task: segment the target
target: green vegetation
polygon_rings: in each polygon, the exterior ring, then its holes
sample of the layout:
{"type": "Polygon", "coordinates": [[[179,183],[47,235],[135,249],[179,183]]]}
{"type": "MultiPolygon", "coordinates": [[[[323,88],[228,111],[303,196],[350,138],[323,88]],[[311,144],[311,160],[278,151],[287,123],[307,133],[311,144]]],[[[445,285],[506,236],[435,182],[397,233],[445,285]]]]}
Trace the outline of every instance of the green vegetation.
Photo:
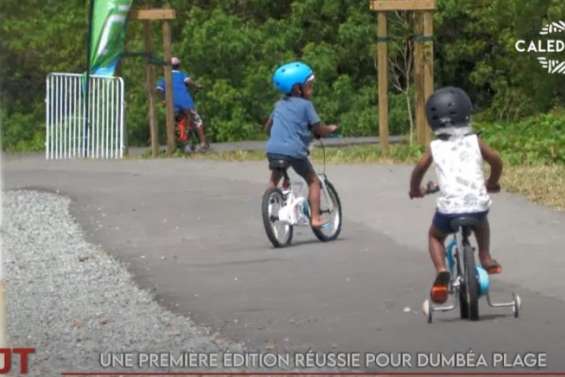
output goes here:
{"type": "Polygon", "coordinates": [[[558,114],[546,114],[529,118],[519,122],[494,123],[477,125],[477,129],[481,131],[481,136],[494,148],[500,151],[506,161],[512,165],[565,164],[565,116],[558,114]]]}
{"type": "MultiPolygon", "coordinates": [[[[406,162],[415,162],[422,152],[424,148],[417,146],[411,146],[404,144],[399,144],[391,146],[388,154],[384,155],[377,145],[370,145],[339,147],[331,146],[326,147],[325,152],[325,158],[327,163],[334,163],[338,164],[345,163],[406,162]]],[[[213,150],[205,154],[198,154],[188,155],[179,151],[173,156],[194,159],[206,159],[232,161],[260,161],[266,159],[264,151],[258,150],[239,150],[220,152],[214,152],[213,150]]],[[[310,158],[318,163],[324,161],[324,153],[323,148],[313,148],[310,158]]],[[[148,159],[151,155],[150,150],[147,150],[142,157],[148,159]]],[[[162,157],[166,157],[163,151],[162,157]]]]}
{"type": "MultiPolygon", "coordinates": [[[[183,60],[183,67],[206,88],[194,95],[213,142],[252,139],[261,137],[261,126],[279,95],[271,87],[270,78],[276,66],[290,59],[303,59],[314,67],[317,78],[315,103],[323,119],[328,122],[339,122],[342,135],[375,135],[378,128],[376,106],[376,73],[374,57],[376,15],[370,11],[366,1],[350,0],[169,0],[170,5],[176,10],[177,18],[173,23],[173,52],[183,60]]],[[[438,0],[439,9],[435,14],[435,84],[461,86],[470,93],[483,122],[495,125],[483,131],[491,138],[498,132],[505,134],[507,125],[533,115],[548,113],[565,100],[565,75],[550,75],[541,68],[534,56],[515,52],[515,40],[536,38],[539,30],[546,23],[565,18],[565,2],[557,0],[438,0]]],[[[39,149],[43,148],[45,77],[50,72],[82,72],[85,68],[86,11],[88,2],[79,0],[41,2],[41,8],[32,0],[3,0],[0,5],[0,117],[3,148],[11,150],[39,149]]],[[[390,126],[392,134],[408,134],[410,123],[406,93],[413,94],[413,86],[404,57],[411,55],[412,40],[411,18],[405,14],[391,13],[389,18],[391,62],[390,126]]],[[[119,72],[126,82],[128,140],[131,145],[147,145],[148,136],[146,95],[144,91],[144,61],[140,58],[125,58],[119,72]]],[[[142,24],[132,21],[128,24],[127,51],[142,51],[142,24]]],[[[538,155],[526,154],[527,161],[563,161],[558,142],[551,139],[548,153],[538,155]]],[[[162,7],[164,1],[134,0],[134,6],[162,7]]],[[[162,38],[159,23],[153,23],[153,44],[160,47],[162,38]]],[[[518,138],[511,141],[535,150],[540,149],[538,142],[518,138]]],[[[512,162],[524,160],[524,152],[512,157],[512,162]]],[[[521,120],[520,124],[525,129],[536,124],[521,120]]],[[[558,124],[560,115],[551,115],[553,124],[558,124]]],[[[160,121],[163,126],[163,109],[159,109],[160,121]]],[[[501,136],[494,144],[508,142],[501,136]]]]}
{"type": "MultiPolygon", "coordinates": [[[[506,164],[514,166],[521,165],[565,165],[565,117],[560,114],[548,113],[515,122],[499,122],[493,123],[479,122],[474,125],[475,130],[479,132],[483,140],[500,153],[506,164]]],[[[391,146],[389,153],[385,156],[377,145],[369,145],[337,148],[331,147],[326,147],[326,157],[328,162],[347,163],[347,162],[358,163],[383,161],[384,158],[392,161],[407,162],[415,161],[425,149],[419,145],[396,144],[391,146]]],[[[222,155],[226,159],[264,159],[264,152],[235,152],[222,155]]],[[[321,148],[315,148],[312,155],[313,160],[323,158],[321,148]]]]}

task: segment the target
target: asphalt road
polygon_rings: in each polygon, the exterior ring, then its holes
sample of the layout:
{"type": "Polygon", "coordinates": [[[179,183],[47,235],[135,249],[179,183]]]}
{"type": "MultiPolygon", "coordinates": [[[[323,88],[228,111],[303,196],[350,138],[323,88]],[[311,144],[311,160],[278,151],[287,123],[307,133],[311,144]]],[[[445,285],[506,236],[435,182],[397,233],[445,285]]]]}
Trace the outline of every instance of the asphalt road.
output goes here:
{"type": "Polygon", "coordinates": [[[437,314],[433,324],[427,324],[419,309],[435,276],[426,251],[426,234],[434,209],[434,197],[412,201],[408,199],[408,178],[412,167],[399,165],[330,165],[327,173],[340,194],[344,211],[344,225],[341,237],[336,242],[320,243],[306,227],[296,232],[293,245],[284,249],[273,249],[264,234],[260,214],[260,201],[269,174],[264,162],[222,162],[175,159],[108,161],[45,161],[41,156],[4,159],[2,168],[4,189],[31,188],[58,192],[72,199],[72,213],[83,228],[89,241],[98,244],[128,266],[140,286],[153,292],[161,303],[175,312],[190,316],[197,324],[210,327],[231,339],[243,342],[251,349],[284,351],[393,352],[474,352],[489,355],[493,352],[505,352],[512,358],[516,353],[535,352],[547,353],[547,371],[565,371],[565,291],[563,276],[565,269],[565,214],[532,204],[519,196],[503,193],[495,196],[491,216],[493,254],[502,264],[505,271],[492,282],[494,299],[508,300],[514,290],[523,300],[521,317],[515,320],[508,309],[491,309],[481,300],[481,322],[460,321],[456,312],[437,314]]]}

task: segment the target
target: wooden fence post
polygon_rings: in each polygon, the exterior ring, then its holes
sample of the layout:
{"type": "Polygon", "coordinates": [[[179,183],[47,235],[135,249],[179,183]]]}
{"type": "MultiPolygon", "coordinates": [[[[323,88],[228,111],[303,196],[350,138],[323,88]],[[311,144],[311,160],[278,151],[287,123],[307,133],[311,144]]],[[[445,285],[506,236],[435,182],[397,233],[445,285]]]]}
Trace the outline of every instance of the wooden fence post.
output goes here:
{"type": "Polygon", "coordinates": [[[383,153],[387,153],[389,144],[389,131],[388,98],[388,51],[387,18],[385,12],[379,12],[378,15],[377,48],[378,58],[378,100],[379,122],[379,139],[381,148],[383,153]]]}
{"type": "Polygon", "coordinates": [[[175,133],[173,101],[172,86],[172,77],[171,60],[172,56],[171,37],[171,29],[169,21],[165,20],[162,27],[163,29],[164,57],[166,63],[164,66],[164,74],[166,90],[166,120],[167,142],[167,154],[172,155],[176,148],[175,133]]]}
{"type": "MultiPolygon", "coordinates": [[[[434,66],[433,33],[433,13],[430,11],[424,11],[422,17],[423,15],[423,89],[424,103],[432,95],[434,88],[434,66]]],[[[424,121],[425,128],[423,141],[425,145],[429,144],[432,138],[432,133],[427,121],[426,116],[424,121]]]]}
{"type": "Polygon", "coordinates": [[[386,43],[388,39],[386,27],[386,11],[414,11],[415,36],[414,43],[414,78],[416,95],[415,106],[416,139],[419,144],[427,144],[431,139],[431,131],[427,125],[425,109],[425,103],[427,99],[433,92],[433,43],[432,39],[433,29],[433,11],[437,8],[436,0],[370,0],[370,10],[378,12],[378,31],[377,36],[378,48],[378,86],[379,108],[379,132],[381,139],[381,145],[385,151],[388,146],[388,67],[388,53],[386,43]]]}
{"type": "MultiPolygon", "coordinates": [[[[146,70],[146,89],[149,102],[148,115],[150,133],[152,156],[154,158],[158,156],[159,152],[159,143],[158,130],[156,122],[155,107],[155,71],[153,65],[146,61],[145,72],[146,70]]],[[[144,34],[144,42],[145,52],[147,56],[153,52],[153,45],[151,35],[151,26],[148,20],[143,20],[144,34]]]]}

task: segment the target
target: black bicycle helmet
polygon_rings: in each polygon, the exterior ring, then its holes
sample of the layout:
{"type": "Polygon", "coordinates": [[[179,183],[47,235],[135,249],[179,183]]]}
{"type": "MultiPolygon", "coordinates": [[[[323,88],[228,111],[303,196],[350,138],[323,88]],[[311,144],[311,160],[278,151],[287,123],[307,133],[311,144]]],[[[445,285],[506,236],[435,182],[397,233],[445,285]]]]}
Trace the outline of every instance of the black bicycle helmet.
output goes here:
{"type": "Polygon", "coordinates": [[[436,90],[430,97],[426,104],[426,113],[427,119],[433,131],[446,127],[465,127],[469,125],[472,111],[472,104],[470,99],[464,90],[456,87],[446,87],[436,90]]]}

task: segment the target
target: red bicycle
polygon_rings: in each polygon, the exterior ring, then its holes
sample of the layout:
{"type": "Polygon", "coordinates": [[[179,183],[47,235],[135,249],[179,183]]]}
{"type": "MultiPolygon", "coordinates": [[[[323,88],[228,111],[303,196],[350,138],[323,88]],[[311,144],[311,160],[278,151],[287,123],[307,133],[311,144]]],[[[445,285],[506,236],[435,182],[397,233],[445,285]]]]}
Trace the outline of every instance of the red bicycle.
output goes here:
{"type": "Polygon", "coordinates": [[[186,153],[201,152],[205,152],[209,149],[209,145],[202,146],[200,143],[200,138],[197,127],[194,124],[192,117],[185,112],[177,112],[175,115],[176,128],[177,140],[179,148],[183,150],[186,153]]]}

